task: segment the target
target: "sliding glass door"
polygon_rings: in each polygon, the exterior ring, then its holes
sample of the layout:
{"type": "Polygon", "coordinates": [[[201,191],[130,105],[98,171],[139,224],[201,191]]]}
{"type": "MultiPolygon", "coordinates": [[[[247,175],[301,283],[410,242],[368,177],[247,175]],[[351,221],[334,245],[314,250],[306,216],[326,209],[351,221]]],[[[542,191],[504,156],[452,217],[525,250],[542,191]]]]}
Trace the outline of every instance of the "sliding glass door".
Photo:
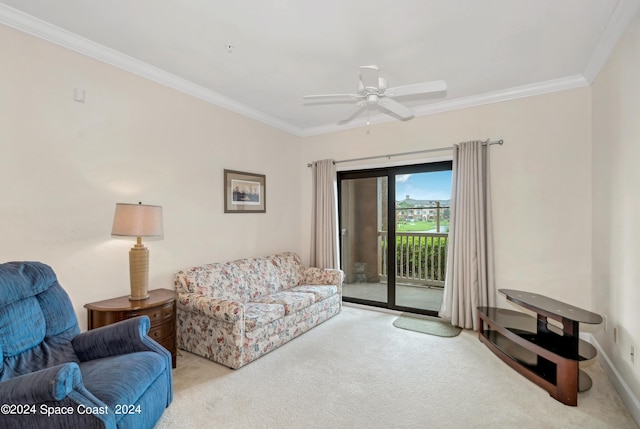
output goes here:
{"type": "Polygon", "coordinates": [[[338,172],[341,251],[341,267],[345,273],[343,296],[344,301],[433,315],[439,310],[444,282],[448,228],[451,175],[451,162],[436,163],[368,170],[338,172]]]}

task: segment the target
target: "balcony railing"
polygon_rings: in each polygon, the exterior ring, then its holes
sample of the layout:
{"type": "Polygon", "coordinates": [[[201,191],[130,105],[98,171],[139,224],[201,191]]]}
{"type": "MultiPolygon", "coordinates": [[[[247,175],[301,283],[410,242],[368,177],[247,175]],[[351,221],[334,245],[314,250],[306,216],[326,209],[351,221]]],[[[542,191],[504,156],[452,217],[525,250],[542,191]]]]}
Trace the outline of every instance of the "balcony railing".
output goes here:
{"type": "MultiPolygon", "coordinates": [[[[414,232],[396,232],[396,283],[405,283],[419,285],[443,287],[445,278],[448,237],[448,233],[414,232]]],[[[380,242],[380,264],[379,262],[381,280],[386,280],[388,275],[387,268],[387,260],[388,232],[379,230],[380,242]]]]}

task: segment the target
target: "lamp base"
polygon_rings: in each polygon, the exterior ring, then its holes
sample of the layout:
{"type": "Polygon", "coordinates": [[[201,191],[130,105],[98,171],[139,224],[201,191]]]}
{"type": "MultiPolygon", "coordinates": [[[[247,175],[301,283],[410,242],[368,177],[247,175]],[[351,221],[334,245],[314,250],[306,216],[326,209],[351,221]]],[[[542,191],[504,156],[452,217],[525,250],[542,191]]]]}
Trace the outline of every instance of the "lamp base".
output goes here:
{"type": "Polygon", "coordinates": [[[131,295],[129,296],[129,300],[132,301],[142,301],[148,299],[150,295],[147,293],[146,295],[139,297],[131,295]]]}
{"type": "Polygon", "coordinates": [[[131,249],[129,253],[130,271],[130,279],[131,293],[129,300],[134,301],[143,300],[149,298],[148,287],[149,250],[141,243],[141,237],[137,237],[137,243],[131,249]]]}

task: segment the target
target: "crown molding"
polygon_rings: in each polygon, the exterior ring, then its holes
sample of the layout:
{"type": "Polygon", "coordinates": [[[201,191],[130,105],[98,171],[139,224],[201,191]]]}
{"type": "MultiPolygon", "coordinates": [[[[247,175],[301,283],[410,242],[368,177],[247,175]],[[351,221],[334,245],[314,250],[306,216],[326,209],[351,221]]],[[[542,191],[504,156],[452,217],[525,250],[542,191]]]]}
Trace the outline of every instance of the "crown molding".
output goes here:
{"type": "Polygon", "coordinates": [[[302,130],[287,123],[256,110],[222,95],[186,80],[146,63],[133,58],[30,15],[0,3],[0,23],[89,57],[171,88],[242,115],[291,134],[301,136],[302,130]]]}
{"type": "Polygon", "coordinates": [[[590,84],[594,82],[601,69],[603,68],[618,42],[640,9],[640,0],[619,0],[614,10],[607,23],[605,30],[594,51],[583,73],[585,78],[590,84]]]}
{"type": "MultiPolygon", "coordinates": [[[[499,102],[560,91],[589,86],[589,82],[581,75],[575,75],[562,78],[495,91],[472,96],[438,102],[413,108],[416,117],[424,116],[456,110],[485,105],[499,102]]],[[[368,125],[380,124],[398,120],[386,114],[378,114],[365,118],[358,118],[345,125],[332,124],[303,130],[303,137],[306,137],[364,127],[368,125]]]]}
{"type": "MultiPolygon", "coordinates": [[[[332,124],[303,129],[254,109],[222,95],[114,50],[15,9],[0,3],[0,23],[50,42],[184,93],[299,137],[306,137],[374,125],[398,120],[388,115],[378,114],[365,118],[358,118],[345,125],[332,124]]],[[[590,85],[595,79],[627,27],[640,9],[640,0],[619,0],[609,20],[605,30],[583,74],[466,97],[434,103],[414,108],[417,117],[526,97],[581,87],[590,85]]]]}
{"type": "Polygon", "coordinates": [[[578,88],[588,86],[589,82],[581,75],[574,75],[561,78],[494,91],[472,96],[455,99],[429,105],[421,106],[414,109],[416,116],[421,116],[461,109],[479,106],[505,101],[578,88]]]}

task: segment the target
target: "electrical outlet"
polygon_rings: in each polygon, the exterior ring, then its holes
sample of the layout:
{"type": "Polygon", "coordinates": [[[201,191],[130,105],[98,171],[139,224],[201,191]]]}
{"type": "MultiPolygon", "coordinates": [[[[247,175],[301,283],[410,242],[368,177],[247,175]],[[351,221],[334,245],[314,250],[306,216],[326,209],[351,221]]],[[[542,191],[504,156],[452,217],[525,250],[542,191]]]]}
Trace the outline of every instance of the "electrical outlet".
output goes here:
{"type": "Polygon", "coordinates": [[[617,343],[618,337],[617,333],[617,329],[615,326],[613,329],[613,339],[614,343],[617,343]]]}
{"type": "Polygon", "coordinates": [[[603,319],[604,331],[607,332],[608,328],[608,319],[606,313],[604,316],[603,314],[603,319]]]}
{"type": "Polygon", "coordinates": [[[632,345],[630,348],[630,357],[631,363],[635,363],[635,347],[632,345]]]}

